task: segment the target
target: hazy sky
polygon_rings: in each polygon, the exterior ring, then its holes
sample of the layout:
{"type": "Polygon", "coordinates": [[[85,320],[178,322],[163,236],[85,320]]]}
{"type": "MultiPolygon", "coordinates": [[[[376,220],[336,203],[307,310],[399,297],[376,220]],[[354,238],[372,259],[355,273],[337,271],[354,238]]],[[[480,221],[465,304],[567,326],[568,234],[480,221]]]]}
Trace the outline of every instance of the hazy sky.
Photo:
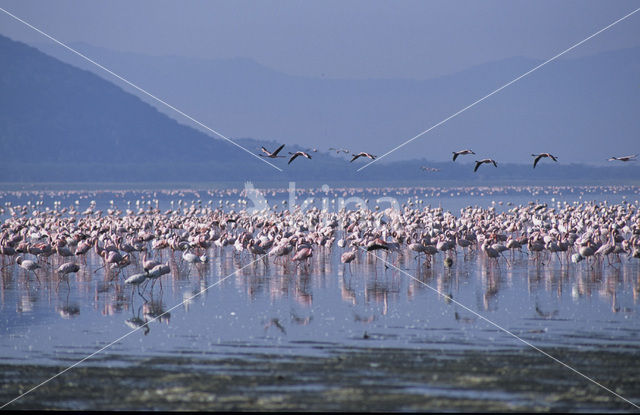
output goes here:
{"type": "MultiPolygon", "coordinates": [[[[312,2],[274,1],[249,2],[243,1],[106,1],[60,0],[54,1],[0,0],[0,6],[64,42],[82,42],[110,49],[157,55],[177,55],[207,58],[245,57],[282,72],[313,77],[354,78],[426,78],[459,71],[473,65],[513,56],[523,56],[545,60],[640,6],[639,1],[495,1],[334,1],[312,2]]],[[[572,52],[568,57],[593,54],[602,51],[640,45],[640,12],[572,52]]],[[[0,33],[27,43],[48,42],[45,38],[0,12],[0,33]]]]}
{"type": "MultiPolygon", "coordinates": [[[[426,79],[459,72],[479,64],[520,56],[543,61],[561,52],[640,7],[640,0],[528,1],[501,0],[479,1],[324,1],[320,2],[268,1],[168,1],[0,0],[0,6],[63,42],[71,44],[82,43],[121,52],[161,56],[179,56],[209,59],[247,58],[280,72],[314,78],[401,78],[426,79]]],[[[597,88],[601,83],[597,78],[562,97],[521,93],[542,77],[540,70],[391,155],[389,159],[428,157],[433,160],[449,160],[452,148],[472,146],[509,162],[530,162],[530,153],[559,149],[563,161],[602,162],[612,153],[637,153],[638,120],[633,105],[635,79],[627,80],[629,88],[604,92],[597,88]],[[544,102],[567,102],[559,111],[567,115],[558,125],[536,124],[545,112],[544,102]],[[528,151],[510,151],[505,144],[526,124],[530,140],[521,139],[528,151]],[[522,118],[510,111],[537,97],[539,105],[522,118]],[[587,107],[571,105],[573,99],[597,90],[601,94],[590,96],[587,107]],[[621,106],[619,112],[599,111],[606,102],[621,106]],[[510,95],[515,94],[508,108],[500,107],[510,95]],[[578,106],[585,114],[571,118],[578,106]],[[574,158],[575,148],[585,153],[574,158]],[[588,127],[595,122],[600,130],[588,127]],[[433,141],[447,144],[432,146],[433,141]]],[[[333,114],[328,106],[295,107],[303,126],[290,122],[287,105],[268,111],[251,112],[243,106],[231,114],[196,101],[189,93],[186,97],[171,92],[191,85],[177,73],[154,85],[152,91],[187,113],[231,137],[250,137],[306,146],[340,146],[346,143],[379,155],[428,128],[523,72],[509,73],[493,83],[476,82],[479,89],[450,103],[448,112],[439,112],[446,104],[427,111],[421,107],[411,107],[386,120],[384,110],[373,108],[379,116],[352,124],[346,131],[338,126],[346,113],[349,120],[358,119],[351,109],[333,114]]],[[[560,58],[569,59],[593,55],[606,51],[640,47],[640,11],[560,58]]],[[[0,11],[0,34],[34,45],[49,45],[73,56],[61,47],[0,11]]],[[[122,55],[118,72],[126,78],[139,74],[136,82],[146,86],[153,77],[122,55]]],[[[206,91],[207,78],[193,81],[199,90],[206,91]]],[[[195,125],[160,106],[184,124],[195,125]]],[[[580,67],[581,75],[591,73],[591,67],[580,67]]],[[[211,95],[220,101],[235,97],[211,95]]],[[[259,105],[265,97],[259,96],[252,104],[259,105]]],[[[544,68],[547,72],[559,63],[555,62],[544,68]]],[[[391,110],[403,107],[403,100],[391,110]]],[[[152,76],[168,68],[161,67],[152,76]]],[[[122,82],[106,77],[121,86],[122,82]]]]}

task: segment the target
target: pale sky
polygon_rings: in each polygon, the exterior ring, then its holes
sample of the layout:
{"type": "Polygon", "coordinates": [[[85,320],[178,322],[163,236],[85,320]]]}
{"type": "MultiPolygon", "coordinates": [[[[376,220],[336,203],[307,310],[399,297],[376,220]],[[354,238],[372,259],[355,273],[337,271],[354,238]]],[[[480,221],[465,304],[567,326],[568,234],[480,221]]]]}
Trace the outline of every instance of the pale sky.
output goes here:
{"type": "MultiPolygon", "coordinates": [[[[639,1],[512,1],[334,1],[313,2],[275,1],[105,1],[59,0],[54,1],[0,0],[0,6],[64,42],[81,42],[118,51],[127,51],[155,55],[176,55],[214,59],[240,57],[252,59],[268,67],[290,74],[312,77],[351,78],[403,78],[424,79],[460,71],[474,65],[515,56],[544,59],[554,55],[640,6],[639,1]]],[[[640,46],[640,12],[572,52],[567,57],[585,56],[606,50],[640,46]]],[[[25,43],[41,43],[49,41],[0,11],[0,33],[25,43]]]]}

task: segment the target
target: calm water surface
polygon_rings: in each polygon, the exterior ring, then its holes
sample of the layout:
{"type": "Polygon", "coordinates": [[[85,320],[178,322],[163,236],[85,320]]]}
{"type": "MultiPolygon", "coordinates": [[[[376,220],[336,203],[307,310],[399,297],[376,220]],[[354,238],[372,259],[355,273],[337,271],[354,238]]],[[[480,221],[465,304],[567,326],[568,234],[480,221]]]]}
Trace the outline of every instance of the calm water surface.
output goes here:
{"type": "MultiPolygon", "coordinates": [[[[542,265],[519,253],[497,267],[480,255],[458,253],[452,268],[446,268],[440,253],[430,268],[423,267],[410,253],[374,256],[362,252],[349,268],[340,263],[341,248],[315,250],[309,267],[253,260],[250,255],[234,256],[231,247],[208,249],[209,263],[194,267],[182,262],[179,254],[164,249],[161,260],[170,262],[172,273],[142,295],[116,278],[111,282],[100,268],[101,262],[92,252],[78,274],[59,284],[52,271],[40,272],[41,284],[15,266],[3,268],[0,298],[0,397],[4,403],[116,340],[113,345],[12,404],[7,408],[255,410],[451,410],[486,411],[545,410],[632,411],[634,407],[478,317],[477,313],[635,403],[640,403],[640,326],[639,321],[640,267],[637,260],[591,268],[584,263],[567,265],[550,256],[542,265]],[[132,333],[135,328],[165,312],[161,317],[132,333]],[[385,266],[384,258],[400,269],[385,266]]],[[[486,203],[486,199],[466,197],[461,205],[486,203]]],[[[126,276],[141,271],[138,264],[125,268],[126,276]]],[[[615,203],[623,195],[608,195],[602,198],[615,203]]]]}

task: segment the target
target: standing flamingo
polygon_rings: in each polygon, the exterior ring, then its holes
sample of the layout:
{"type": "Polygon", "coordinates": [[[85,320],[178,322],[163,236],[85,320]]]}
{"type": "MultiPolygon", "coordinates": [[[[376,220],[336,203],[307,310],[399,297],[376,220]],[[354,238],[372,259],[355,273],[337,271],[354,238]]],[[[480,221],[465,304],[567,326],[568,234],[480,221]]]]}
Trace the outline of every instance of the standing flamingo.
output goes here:
{"type": "Polygon", "coordinates": [[[39,264],[34,261],[30,260],[25,260],[21,257],[23,256],[18,256],[15,260],[18,265],[22,268],[28,272],[31,271],[35,275],[38,282],[40,282],[39,278],[36,272],[35,271],[36,269],[41,268],[39,264]]]}

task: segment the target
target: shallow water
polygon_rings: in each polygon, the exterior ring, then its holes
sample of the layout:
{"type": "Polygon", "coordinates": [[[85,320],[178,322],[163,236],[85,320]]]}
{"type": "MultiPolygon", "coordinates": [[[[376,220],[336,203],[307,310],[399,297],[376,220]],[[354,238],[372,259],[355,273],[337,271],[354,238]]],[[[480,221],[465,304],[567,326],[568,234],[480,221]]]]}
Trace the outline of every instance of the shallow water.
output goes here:
{"type": "MultiPolygon", "coordinates": [[[[192,206],[211,206],[239,210],[245,207],[261,208],[247,195],[247,185],[259,191],[269,207],[280,210],[294,205],[323,208],[338,212],[342,200],[347,208],[355,208],[356,202],[351,197],[361,198],[369,208],[374,209],[376,205],[383,209],[389,206],[383,198],[392,197],[401,205],[412,202],[417,207],[427,206],[440,207],[455,214],[467,206],[493,207],[498,211],[503,211],[517,204],[544,203],[555,207],[563,203],[600,202],[616,203],[627,202],[637,204],[640,199],[640,186],[627,185],[563,186],[520,185],[516,186],[461,186],[449,187],[435,186],[392,188],[337,188],[319,185],[315,187],[299,187],[293,182],[283,188],[265,188],[248,182],[236,188],[203,189],[141,190],[137,189],[119,190],[77,190],[71,191],[49,190],[0,190],[0,201],[4,204],[37,206],[41,209],[52,208],[57,204],[61,208],[73,206],[81,212],[92,205],[97,209],[105,211],[110,208],[123,210],[130,209],[135,212],[152,207],[162,210],[192,206]]],[[[8,212],[0,213],[0,218],[5,219],[8,212]]]]}
{"type": "MultiPolygon", "coordinates": [[[[555,256],[543,260],[544,265],[520,253],[496,266],[481,256],[458,252],[452,268],[446,268],[440,253],[428,269],[409,253],[375,256],[362,252],[349,268],[339,263],[340,249],[316,249],[308,267],[254,260],[250,255],[236,257],[230,248],[208,250],[209,263],[190,267],[165,249],[162,260],[169,261],[173,272],[141,296],[118,277],[111,281],[99,267],[102,261],[92,254],[76,276],[60,283],[50,271],[40,273],[41,284],[14,265],[3,270],[0,297],[0,402],[7,402],[105,346],[109,347],[7,407],[25,409],[48,408],[64,409],[321,410],[445,410],[492,411],[538,410],[631,411],[634,407],[486,321],[480,315],[636,404],[640,402],[639,323],[640,266],[637,260],[594,266],[561,263],[555,256]],[[163,313],[168,312],[137,331],[131,329],[163,313]]],[[[127,276],[140,271],[137,265],[126,268],[127,276]]]]}

